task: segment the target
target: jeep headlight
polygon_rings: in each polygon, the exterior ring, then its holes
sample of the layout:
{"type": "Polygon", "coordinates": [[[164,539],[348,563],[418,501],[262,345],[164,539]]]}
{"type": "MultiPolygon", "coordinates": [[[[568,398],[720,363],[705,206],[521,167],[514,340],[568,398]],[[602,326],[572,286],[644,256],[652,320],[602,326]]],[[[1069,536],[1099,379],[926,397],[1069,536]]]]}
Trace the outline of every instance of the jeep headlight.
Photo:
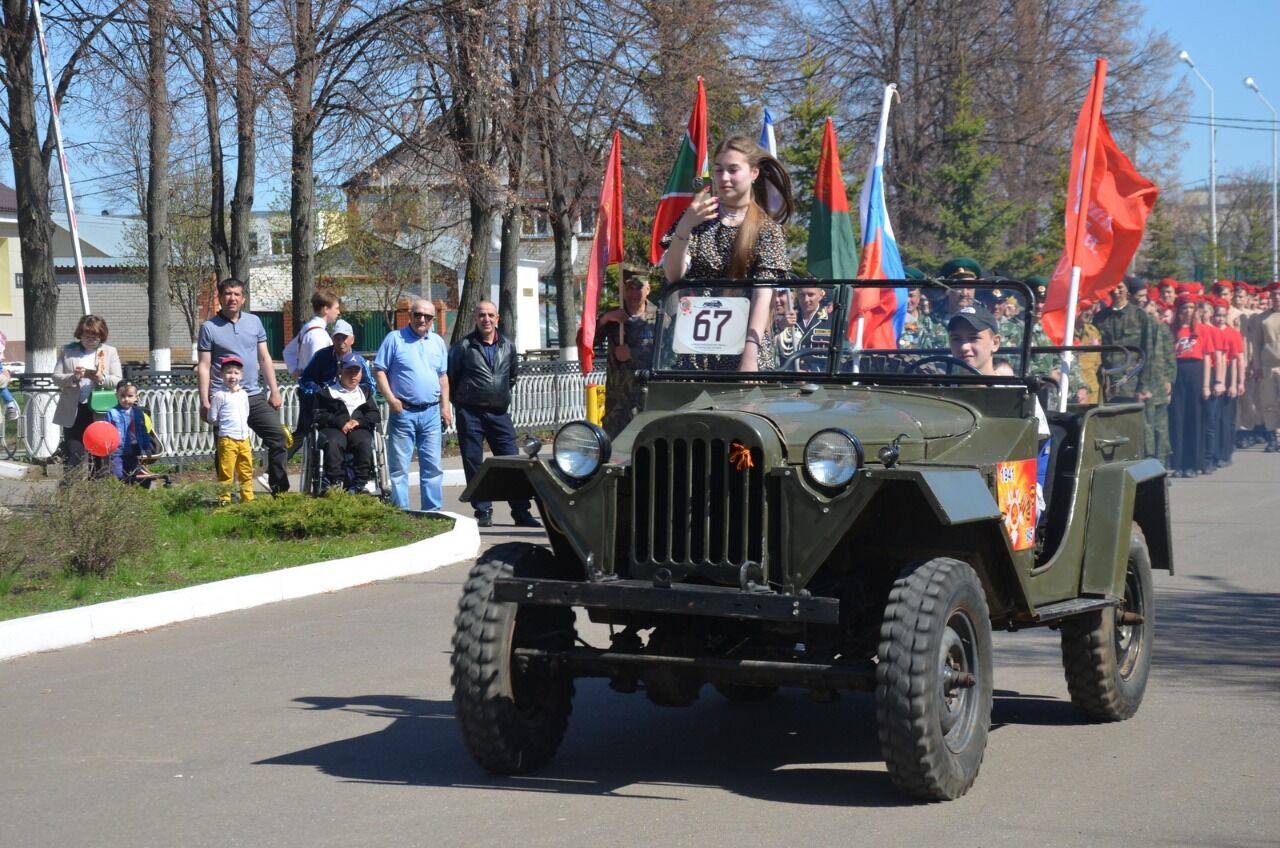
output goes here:
{"type": "Polygon", "coordinates": [[[863,461],[863,448],[858,439],[842,429],[827,429],[819,432],[810,438],[804,449],[804,467],[811,481],[825,489],[836,489],[846,486],[853,478],[863,461]]]}
{"type": "Polygon", "coordinates": [[[611,449],[610,440],[601,428],[589,422],[579,421],[563,425],[556,434],[553,441],[553,461],[557,469],[572,482],[579,482],[593,475],[608,457],[611,449]]]}

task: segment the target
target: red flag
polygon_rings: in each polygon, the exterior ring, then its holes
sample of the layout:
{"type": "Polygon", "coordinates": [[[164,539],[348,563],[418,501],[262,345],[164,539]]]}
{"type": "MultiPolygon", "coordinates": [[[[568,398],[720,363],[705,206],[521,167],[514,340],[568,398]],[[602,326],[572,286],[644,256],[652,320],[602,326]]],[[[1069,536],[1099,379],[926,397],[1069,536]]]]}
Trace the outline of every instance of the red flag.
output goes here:
{"type": "Polygon", "coordinates": [[[1140,174],[1116,144],[1101,111],[1107,60],[1099,59],[1073,138],[1071,175],[1067,193],[1066,236],[1063,254],[1054,270],[1046,296],[1042,320],[1044,331],[1055,344],[1063,344],[1072,267],[1079,266],[1081,270],[1078,298],[1094,300],[1119,284],[1142,238],[1146,219],[1156,200],[1159,188],[1140,174]]]}
{"type": "Polygon", "coordinates": [[[620,132],[615,129],[605,171],[597,214],[590,258],[588,263],[583,303],[583,315],[577,341],[582,373],[587,374],[593,370],[595,333],[600,287],[605,279],[608,266],[623,261],[622,177],[620,151],[620,132]]]}
{"type": "Polygon", "coordinates": [[[659,242],[679,219],[691,202],[699,179],[709,179],[706,94],[702,78],[698,76],[695,103],[675,164],[663,191],[655,217],[651,234],[651,262],[655,265],[660,264],[664,249],[659,242]]]}

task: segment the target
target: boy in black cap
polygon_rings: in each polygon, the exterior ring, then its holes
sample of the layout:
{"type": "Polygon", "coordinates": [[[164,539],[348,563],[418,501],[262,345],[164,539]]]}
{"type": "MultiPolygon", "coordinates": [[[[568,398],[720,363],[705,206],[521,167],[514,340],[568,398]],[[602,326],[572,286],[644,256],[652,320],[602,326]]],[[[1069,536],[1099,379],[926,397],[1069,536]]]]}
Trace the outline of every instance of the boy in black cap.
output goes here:
{"type": "MultiPolygon", "coordinates": [[[[984,376],[996,375],[994,355],[1001,345],[996,318],[981,304],[975,303],[961,308],[948,322],[948,337],[952,356],[962,361],[984,376]]],[[[1037,515],[1043,514],[1045,507],[1043,492],[1052,441],[1047,417],[1037,397],[1035,404],[1035,415],[1037,423],[1038,448],[1037,455],[1037,515]]]]}
{"type": "Polygon", "coordinates": [[[950,319],[947,324],[948,340],[952,355],[983,375],[994,375],[993,357],[1000,345],[998,322],[987,308],[976,302],[960,308],[950,319]]]}

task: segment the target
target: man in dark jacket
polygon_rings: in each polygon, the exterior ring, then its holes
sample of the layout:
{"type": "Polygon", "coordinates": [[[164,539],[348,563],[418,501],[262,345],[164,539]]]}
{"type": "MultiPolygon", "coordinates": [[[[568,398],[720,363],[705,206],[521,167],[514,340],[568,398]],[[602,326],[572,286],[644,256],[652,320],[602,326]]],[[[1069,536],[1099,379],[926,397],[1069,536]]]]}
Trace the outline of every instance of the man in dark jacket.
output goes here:
{"type": "MultiPolygon", "coordinates": [[[[469,484],[482,462],[485,440],[496,457],[517,454],[516,434],[508,410],[517,373],[517,356],[513,343],[498,331],[498,308],[493,302],[483,301],[476,308],[474,330],[451,348],[448,360],[448,377],[466,480],[469,484]]],[[[532,515],[529,500],[511,500],[510,505],[515,526],[540,527],[538,520],[532,515]]],[[[492,527],[492,503],[487,501],[476,501],[472,504],[479,526],[492,527]]]]}
{"type": "Polygon", "coordinates": [[[314,420],[324,444],[324,487],[346,486],[351,493],[363,492],[373,474],[373,441],[381,416],[371,388],[364,384],[365,366],[363,358],[350,351],[341,360],[338,381],[315,394],[314,420]],[[351,458],[352,480],[345,481],[343,466],[348,454],[351,458]]]}

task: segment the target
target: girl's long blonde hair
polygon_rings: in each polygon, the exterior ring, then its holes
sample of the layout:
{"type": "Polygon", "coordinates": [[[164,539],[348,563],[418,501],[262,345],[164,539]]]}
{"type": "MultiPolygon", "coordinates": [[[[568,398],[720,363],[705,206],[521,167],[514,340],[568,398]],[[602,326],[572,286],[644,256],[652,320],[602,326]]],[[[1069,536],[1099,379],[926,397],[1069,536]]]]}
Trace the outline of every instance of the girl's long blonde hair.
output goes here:
{"type": "Polygon", "coordinates": [[[750,167],[758,170],[758,175],[752,185],[751,199],[744,219],[738,230],[731,253],[727,276],[731,278],[745,278],[750,274],[757,239],[765,218],[770,217],[780,224],[788,220],[794,208],[790,178],[780,162],[747,136],[732,136],[721,141],[714,151],[713,160],[726,151],[738,152],[746,158],[750,167]],[[769,210],[769,187],[775,190],[781,202],[774,209],[769,210]]]}

